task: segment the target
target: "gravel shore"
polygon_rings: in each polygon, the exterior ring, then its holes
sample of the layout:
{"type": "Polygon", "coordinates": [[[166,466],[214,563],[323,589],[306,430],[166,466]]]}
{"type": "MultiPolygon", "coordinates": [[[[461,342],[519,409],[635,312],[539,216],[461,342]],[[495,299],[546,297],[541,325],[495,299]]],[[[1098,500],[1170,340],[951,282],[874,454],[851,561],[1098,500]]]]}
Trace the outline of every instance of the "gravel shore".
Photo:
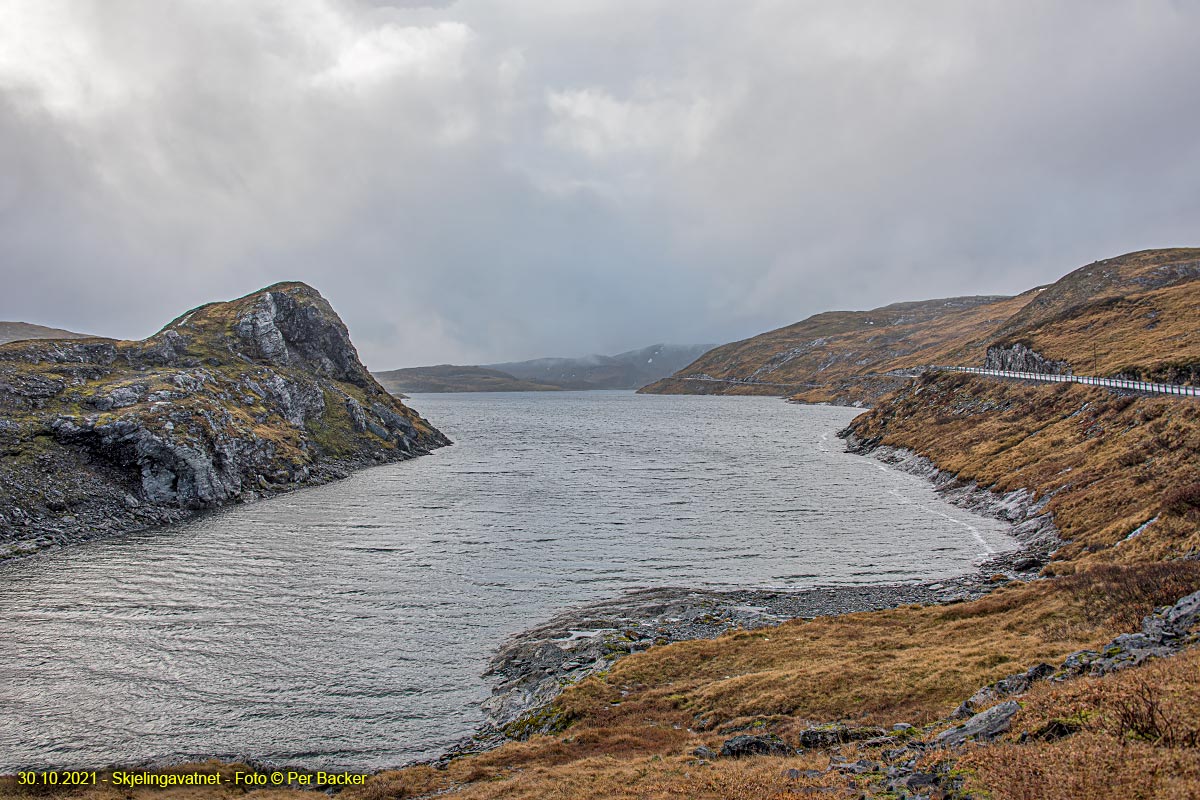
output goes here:
{"type": "Polygon", "coordinates": [[[969,575],[932,582],[819,587],[800,590],[711,590],[671,587],[638,590],[610,599],[564,610],[544,624],[518,634],[499,649],[484,676],[493,681],[493,694],[483,705],[487,720],[476,735],[462,741],[440,761],[464,754],[486,750],[505,742],[538,733],[555,722],[541,713],[566,687],[610,666],[623,656],[679,641],[714,638],[732,630],[750,630],[775,625],[789,620],[885,609],[910,604],[928,605],[960,602],[980,597],[997,584],[999,575],[1022,580],[1035,579],[1042,562],[1023,549],[993,558],[969,575]]]}
{"type": "Polygon", "coordinates": [[[928,479],[947,502],[1008,522],[1018,548],[990,558],[971,573],[940,581],[820,587],[796,590],[751,589],[715,590],[675,587],[644,589],[562,611],[544,624],[518,634],[500,648],[485,674],[493,683],[492,696],[482,704],[487,720],[475,736],[464,740],[442,759],[488,749],[513,738],[525,738],[554,723],[541,712],[568,686],[608,667],[625,655],[674,642],[715,637],[732,630],[762,628],[790,620],[885,609],[910,604],[941,604],[967,601],[982,596],[1005,579],[1033,580],[1060,542],[1050,514],[1027,491],[998,494],[939,470],[933,463],[911,452],[860,442],[844,431],[848,449],[928,479]]]}

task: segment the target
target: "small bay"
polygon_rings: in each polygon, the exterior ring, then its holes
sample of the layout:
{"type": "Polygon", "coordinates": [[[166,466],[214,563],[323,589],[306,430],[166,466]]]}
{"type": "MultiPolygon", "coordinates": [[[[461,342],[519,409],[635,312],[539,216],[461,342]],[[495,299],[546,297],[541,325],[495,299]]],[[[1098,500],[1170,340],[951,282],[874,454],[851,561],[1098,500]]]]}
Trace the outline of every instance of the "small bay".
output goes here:
{"type": "Polygon", "coordinates": [[[938,578],[968,572],[981,557],[1012,547],[1004,525],[943,503],[924,480],[845,452],[835,433],[859,412],[854,409],[789,405],[775,398],[641,396],[628,392],[421,395],[408,401],[457,443],[427,457],[365,470],[334,484],[209,513],[177,526],[98,540],[0,565],[0,770],[138,763],[215,756],[367,771],[436,755],[475,727],[488,686],[479,675],[504,639],[568,606],[648,586],[797,588],[938,578]]]}

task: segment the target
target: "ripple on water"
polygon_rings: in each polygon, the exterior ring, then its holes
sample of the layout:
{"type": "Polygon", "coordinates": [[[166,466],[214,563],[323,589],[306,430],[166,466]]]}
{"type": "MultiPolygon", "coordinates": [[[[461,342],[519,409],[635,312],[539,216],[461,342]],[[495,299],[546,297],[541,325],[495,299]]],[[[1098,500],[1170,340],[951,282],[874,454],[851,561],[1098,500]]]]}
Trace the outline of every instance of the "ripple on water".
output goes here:
{"type": "Polygon", "coordinates": [[[487,688],[480,677],[491,651],[508,635],[546,619],[556,608],[651,585],[763,586],[788,587],[941,577],[967,571],[986,550],[1010,547],[1001,525],[943,505],[926,482],[843,452],[831,434],[858,413],[850,409],[796,406],[765,398],[660,397],[601,392],[419,396],[411,403],[459,444],[422,459],[362,471],[339,483],[219,512],[165,530],[127,534],[0,566],[0,637],[6,652],[0,674],[0,772],[28,767],[87,766],[215,755],[306,763],[311,767],[373,769],[438,754],[475,726],[487,688]]]}

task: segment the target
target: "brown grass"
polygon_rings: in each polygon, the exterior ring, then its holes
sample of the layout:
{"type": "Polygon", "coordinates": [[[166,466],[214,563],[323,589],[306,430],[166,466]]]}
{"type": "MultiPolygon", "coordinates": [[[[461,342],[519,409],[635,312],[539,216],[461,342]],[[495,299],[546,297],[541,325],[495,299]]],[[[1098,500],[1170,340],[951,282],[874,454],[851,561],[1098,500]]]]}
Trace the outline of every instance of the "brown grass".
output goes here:
{"type": "Polygon", "coordinates": [[[914,607],[788,623],[772,629],[732,634],[717,640],[679,643],[627,657],[601,678],[590,679],[564,693],[558,705],[577,721],[561,734],[537,737],[452,763],[446,771],[421,768],[388,774],[367,788],[367,800],[413,796],[452,786],[468,786],[461,796],[475,798],[594,797],[767,797],[806,785],[830,785],[830,775],[800,785],[781,775],[784,768],[819,768],[820,754],[801,759],[721,760],[703,768],[687,755],[701,743],[715,748],[741,730],[774,731],[791,740],[807,725],[841,719],[856,725],[926,724],[941,718],[978,687],[1042,661],[1056,663],[1072,651],[1101,644],[1152,609],[1200,587],[1200,564],[1188,562],[1170,565],[1148,564],[1105,568],[1095,573],[1005,587],[978,601],[946,607],[914,607]]]}
{"type": "Polygon", "coordinates": [[[724,379],[754,378],[763,384],[704,383],[671,377],[643,390],[658,393],[766,394],[788,395],[801,402],[871,402],[897,387],[895,380],[877,375],[891,370],[932,365],[982,366],[988,346],[1021,342],[1052,359],[1068,361],[1076,374],[1123,374],[1154,380],[1195,383],[1200,372],[1200,328],[1194,324],[1195,310],[1200,303],[1200,281],[1195,280],[1200,248],[1175,248],[1132,253],[1081,267],[1049,286],[967,308],[953,307],[937,300],[898,304],[870,311],[822,313],[789,326],[716,348],[676,374],[703,374],[724,379]]]}
{"type": "MultiPolygon", "coordinates": [[[[791,798],[807,787],[850,791],[850,779],[837,773],[789,778],[786,769],[825,769],[828,755],[817,752],[794,758],[721,759],[705,766],[689,754],[701,743],[715,748],[741,730],[778,732],[791,741],[807,725],[841,719],[858,726],[935,723],[978,687],[1042,661],[1056,663],[1073,650],[1096,646],[1134,625],[1146,613],[1200,587],[1200,563],[1109,565],[1053,580],[1010,584],[979,600],[950,606],[916,607],[790,622],[775,628],[734,633],[717,640],[677,643],[629,656],[606,673],[568,689],[557,705],[576,720],[566,731],[509,744],[488,753],[456,760],[443,770],[425,766],[382,774],[340,795],[346,800],[420,797],[449,789],[462,798],[791,798]]],[[[1136,673],[1037,688],[1013,731],[1037,730],[1055,718],[1081,718],[1089,722],[1073,740],[1082,744],[1068,751],[1061,742],[1005,743],[994,751],[971,751],[970,769],[978,785],[1002,793],[1006,771],[1052,764],[1075,771],[1069,781],[1086,783],[1086,758],[1117,759],[1115,742],[1140,737],[1125,747],[1138,764],[1160,770],[1164,782],[1173,770],[1193,769],[1192,754],[1182,752],[1195,736],[1195,679],[1200,657],[1191,654],[1191,669],[1147,666],[1139,684],[1136,673]],[[1139,686],[1167,687],[1157,711],[1147,713],[1139,686]],[[1088,716],[1091,707],[1111,709],[1113,716],[1088,716]]],[[[223,790],[190,790],[188,800],[222,800],[240,793],[223,790]]],[[[105,789],[51,794],[101,800],[119,796],[105,789]]],[[[0,784],[0,797],[14,797],[13,786],[0,784]]],[[[866,789],[865,779],[856,780],[855,792],[866,789]]]]}
{"type": "Polygon", "coordinates": [[[1102,678],[1036,686],[1026,697],[1008,741],[1000,746],[973,748],[959,765],[972,775],[967,786],[997,800],[1038,800],[1060,798],[1107,800],[1114,798],[1200,798],[1200,672],[1200,651],[1192,650],[1188,653],[1102,678]],[[1058,729],[1060,738],[1047,741],[1037,732],[1058,729]],[[1028,735],[1025,743],[1018,743],[1022,732],[1028,735]],[[1062,730],[1078,732],[1061,736],[1062,730]]]}
{"type": "Polygon", "coordinates": [[[1200,366],[1200,327],[1193,322],[1200,302],[1200,282],[1192,282],[1128,297],[1111,302],[1098,302],[1076,310],[1067,318],[1054,320],[1024,332],[1020,337],[1034,349],[1050,358],[1069,361],[1077,374],[1102,375],[1127,374],[1153,380],[1177,380],[1176,368],[1200,366]]]}
{"type": "Polygon", "coordinates": [[[711,350],[679,374],[703,373],[716,378],[744,378],[757,373],[757,380],[784,386],[705,383],[669,378],[643,390],[660,393],[693,393],[793,395],[807,402],[822,402],[841,397],[872,397],[896,388],[896,380],[863,376],[913,364],[939,363],[937,354],[964,341],[982,337],[1022,307],[1030,296],[1018,298],[992,298],[992,302],[967,307],[947,308],[942,301],[900,304],[863,312],[829,312],[816,315],[796,324],[711,350]]]}

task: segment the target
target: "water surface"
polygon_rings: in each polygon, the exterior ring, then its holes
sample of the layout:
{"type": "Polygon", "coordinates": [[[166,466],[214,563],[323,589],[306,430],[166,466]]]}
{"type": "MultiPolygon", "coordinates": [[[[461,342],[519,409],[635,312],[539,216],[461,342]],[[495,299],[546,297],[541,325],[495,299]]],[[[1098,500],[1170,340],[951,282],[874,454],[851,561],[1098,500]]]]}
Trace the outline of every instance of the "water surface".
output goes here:
{"type": "Polygon", "coordinates": [[[834,433],[858,413],[851,409],[789,405],[771,398],[641,396],[626,392],[422,395],[409,402],[458,443],[422,459],[364,470],[341,482],[211,514],[167,529],[109,538],[0,565],[0,771],[169,760],[215,755],[351,769],[374,769],[434,755],[475,727],[487,688],[479,675],[504,637],[544,620],[557,608],[646,586],[784,587],[910,580],[963,573],[988,552],[1012,547],[1000,524],[943,504],[925,481],[846,453],[834,433]]]}

